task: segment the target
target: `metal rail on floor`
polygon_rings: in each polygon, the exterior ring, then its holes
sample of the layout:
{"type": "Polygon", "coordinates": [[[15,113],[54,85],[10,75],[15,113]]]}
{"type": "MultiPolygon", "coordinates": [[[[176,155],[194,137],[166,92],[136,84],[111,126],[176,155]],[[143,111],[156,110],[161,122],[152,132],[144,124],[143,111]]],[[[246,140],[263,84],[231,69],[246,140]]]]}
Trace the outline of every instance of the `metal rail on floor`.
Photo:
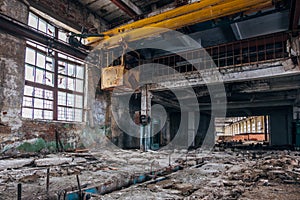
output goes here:
{"type": "Polygon", "coordinates": [[[131,176],[122,180],[110,181],[97,186],[89,187],[85,188],[81,188],[81,191],[78,190],[74,191],[70,191],[66,192],[64,199],[65,200],[83,200],[82,196],[86,198],[87,199],[89,199],[88,195],[93,196],[97,196],[102,195],[113,192],[132,185],[143,183],[150,180],[154,177],[158,177],[167,175],[182,169],[184,168],[180,165],[173,165],[175,166],[171,166],[155,171],[153,171],[139,175],[135,176],[131,176]]]}

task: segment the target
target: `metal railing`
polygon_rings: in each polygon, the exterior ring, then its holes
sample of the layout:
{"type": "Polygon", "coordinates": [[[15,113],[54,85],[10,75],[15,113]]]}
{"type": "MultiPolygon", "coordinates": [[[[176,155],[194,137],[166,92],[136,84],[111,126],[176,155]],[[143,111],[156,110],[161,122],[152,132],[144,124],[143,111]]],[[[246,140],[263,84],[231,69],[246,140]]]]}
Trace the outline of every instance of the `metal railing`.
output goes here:
{"type": "Polygon", "coordinates": [[[161,76],[170,75],[175,72],[170,67],[181,73],[193,72],[193,71],[209,69],[214,67],[221,68],[248,66],[269,62],[273,62],[285,59],[289,56],[287,52],[286,44],[288,39],[288,33],[277,33],[258,37],[220,45],[195,50],[154,58],[152,62],[157,63],[162,65],[155,66],[155,72],[154,76],[161,76]],[[198,69],[195,68],[196,65],[198,69]]]}

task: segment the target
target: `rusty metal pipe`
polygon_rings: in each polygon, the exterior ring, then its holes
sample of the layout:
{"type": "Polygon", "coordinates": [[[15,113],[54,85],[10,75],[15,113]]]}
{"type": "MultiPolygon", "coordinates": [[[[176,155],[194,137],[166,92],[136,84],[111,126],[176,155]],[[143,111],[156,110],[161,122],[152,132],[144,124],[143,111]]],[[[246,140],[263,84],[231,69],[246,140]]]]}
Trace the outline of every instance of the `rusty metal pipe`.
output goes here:
{"type": "Polygon", "coordinates": [[[47,169],[47,173],[46,186],[46,190],[48,196],[49,193],[49,180],[50,172],[50,168],[47,169]]]}
{"type": "Polygon", "coordinates": [[[80,176],[76,175],[78,187],[79,193],[79,199],[81,200],[82,198],[82,194],[80,182],[79,177],[80,176]]]}
{"type": "Polygon", "coordinates": [[[22,199],[22,185],[20,182],[17,187],[18,187],[17,190],[18,190],[17,193],[17,199],[20,200],[22,199]]]}

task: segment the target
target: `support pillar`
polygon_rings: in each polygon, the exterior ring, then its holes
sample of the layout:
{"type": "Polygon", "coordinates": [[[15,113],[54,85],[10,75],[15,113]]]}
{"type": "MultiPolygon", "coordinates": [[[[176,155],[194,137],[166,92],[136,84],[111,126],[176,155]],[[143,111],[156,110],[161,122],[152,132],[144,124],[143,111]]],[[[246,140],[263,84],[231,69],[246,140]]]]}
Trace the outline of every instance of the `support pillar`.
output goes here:
{"type": "Polygon", "coordinates": [[[121,148],[123,148],[123,131],[119,128],[118,123],[117,123],[115,118],[113,117],[112,112],[113,112],[117,115],[118,115],[119,120],[122,116],[122,113],[125,112],[126,112],[124,107],[119,103],[122,101],[118,101],[116,98],[118,97],[111,97],[111,104],[115,106],[110,106],[110,112],[111,120],[110,118],[111,128],[111,136],[112,142],[116,145],[121,148]],[[112,110],[113,109],[115,110],[112,110]]]}
{"type": "MultiPolygon", "coordinates": [[[[151,105],[152,93],[148,90],[148,86],[146,85],[141,88],[141,117],[145,115],[146,121],[149,119],[151,120],[151,105]]],[[[141,126],[140,135],[140,148],[142,151],[146,151],[150,149],[151,143],[151,122],[147,122],[141,126]]]]}
{"type": "Polygon", "coordinates": [[[171,133],[170,128],[171,130],[170,121],[170,115],[168,112],[167,116],[166,129],[166,137],[167,143],[165,144],[169,144],[171,141],[171,133]]]}
{"type": "Polygon", "coordinates": [[[288,145],[292,144],[292,120],[293,116],[291,108],[287,108],[283,110],[273,111],[270,115],[270,131],[271,129],[270,136],[270,144],[273,145],[288,145]]]}
{"type": "Polygon", "coordinates": [[[268,120],[268,116],[264,116],[264,129],[265,141],[268,141],[268,124],[267,126],[268,120]]]}
{"type": "Polygon", "coordinates": [[[195,113],[193,112],[188,112],[188,144],[190,147],[194,147],[195,145],[195,113]]]}
{"type": "Polygon", "coordinates": [[[215,135],[214,118],[210,115],[202,113],[200,113],[199,125],[196,140],[196,146],[201,147],[205,149],[208,149],[215,144],[215,135]]]}

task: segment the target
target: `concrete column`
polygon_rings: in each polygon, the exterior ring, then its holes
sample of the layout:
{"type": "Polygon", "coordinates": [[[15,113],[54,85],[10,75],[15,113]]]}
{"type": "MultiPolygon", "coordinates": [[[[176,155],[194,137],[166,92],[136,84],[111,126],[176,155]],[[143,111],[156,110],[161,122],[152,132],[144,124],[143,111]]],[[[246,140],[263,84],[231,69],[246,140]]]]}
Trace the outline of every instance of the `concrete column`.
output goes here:
{"type": "MultiPolygon", "coordinates": [[[[151,120],[151,104],[152,94],[148,89],[147,85],[141,88],[141,116],[144,116],[142,115],[149,117],[151,120]]],[[[143,126],[141,126],[140,135],[140,148],[142,151],[146,151],[150,149],[151,143],[151,123],[148,124],[143,126]]]]}
{"type": "Polygon", "coordinates": [[[192,147],[196,146],[195,145],[195,113],[193,112],[188,112],[188,144],[192,147]]]}
{"type": "Polygon", "coordinates": [[[170,123],[170,115],[168,112],[167,116],[166,127],[166,137],[167,143],[168,145],[171,141],[171,133],[170,128],[171,130],[170,123]]]}
{"type": "Polygon", "coordinates": [[[270,138],[270,144],[273,145],[288,145],[292,144],[292,132],[291,128],[292,124],[292,118],[293,114],[292,113],[292,109],[287,109],[283,111],[275,111],[270,114],[270,131],[271,129],[270,138]]]}
{"type": "Polygon", "coordinates": [[[264,116],[264,129],[265,141],[269,140],[268,139],[268,132],[267,128],[269,128],[267,126],[268,120],[267,116],[264,116]]]}
{"type": "Polygon", "coordinates": [[[122,112],[126,112],[125,108],[121,105],[120,104],[121,101],[118,101],[117,97],[111,97],[111,104],[115,106],[110,106],[109,114],[110,118],[111,128],[111,134],[112,142],[116,145],[121,148],[123,148],[123,132],[119,127],[112,113],[113,112],[117,115],[119,119],[122,118],[122,112]],[[113,109],[115,110],[112,110],[113,109]]]}
{"type": "Polygon", "coordinates": [[[213,145],[215,144],[215,133],[214,120],[211,116],[207,114],[201,113],[200,115],[199,128],[198,126],[197,140],[196,145],[199,146],[200,146],[205,149],[209,148],[213,145]]]}
{"type": "MultiPolygon", "coordinates": [[[[7,33],[1,31],[0,34],[0,103],[0,132],[1,138],[9,139],[11,137],[10,133],[12,133],[19,138],[19,131],[22,125],[21,110],[24,87],[25,55],[25,49],[26,45],[25,40],[21,38],[15,37],[7,33]]],[[[11,17],[26,24],[27,24],[28,14],[28,8],[23,2],[15,0],[2,0],[0,4],[0,13],[11,17]]]]}

